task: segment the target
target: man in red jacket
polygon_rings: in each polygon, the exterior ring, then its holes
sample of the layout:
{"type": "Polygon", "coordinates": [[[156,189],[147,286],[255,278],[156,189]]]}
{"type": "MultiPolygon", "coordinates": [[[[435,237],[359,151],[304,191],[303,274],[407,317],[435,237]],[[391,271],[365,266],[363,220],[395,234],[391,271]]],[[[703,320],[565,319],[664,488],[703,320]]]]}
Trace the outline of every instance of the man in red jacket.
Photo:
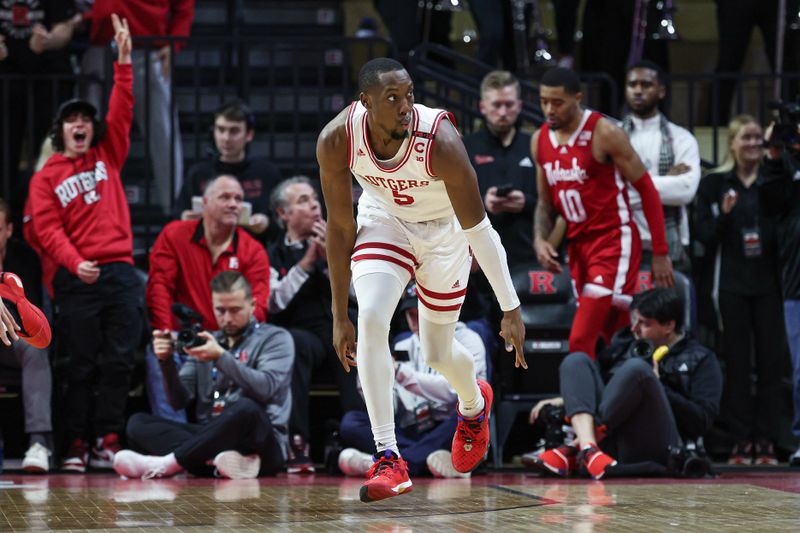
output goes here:
{"type": "Polygon", "coordinates": [[[118,433],[124,429],[124,413],[134,352],[141,335],[141,284],[133,267],[130,213],[119,173],[127,157],[133,106],[131,44],[127,21],[114,15],[114,36],[118,49],[118,60],[114,67],[114,84],[105,123],[97,120],[95,107],[86,101],[74,100],[62,104],[52,130],[53,144],[57,151],[31,180],[29,195],[33,232],[44,256],[58,267],[53,280],[55,302],[58,312],[57,331],[63,348],[70,360],[65,411],[66,434],[70,443],[63,465],[64,470],[84,472],[89,461],[89,414],[93,412],[91,426],[97,439],[92,451],[91,466],[111,469],[114,454],[119,448],[118,433]]]}
{"type": "MultiPolygon", "coordinates": [[[[222,174],[218,176],[207,185],[203,199],[203,214],[200,220],[170,222],[163,230],[157,239],[150,254],[150,267],[146,296],[152,327],[156,330],[177,331],[181,326],[171,310],[173,303],[182,303],[201,315],[203,330],[215,330],[217,323],[212,305],[210,282],[220,272],[229,270],[240,271],[250,283],[256,304],[254,314],[257,321],[266,322],[270,274],[269,260],[263,246],[238,225],[244,194],[242,186],[234,176],[222,174]]],[[[149,349],[146,357],[147,375],[147,392],[153,414],[177,421],[185,421],[185,415],[172,409],[166,399],[159,367],[153,351],[149,349]]]]}
{"type": "MultiPolygon", "coordinates": [[[[91,47],[84,53],[82,61],[82,72],[104,79],[108,76],[106,69],[107,45],[112,35],[111,14],[116,13],[130,21],[130,31],[134,38],[164,36],[179,39],[168,41],[146,41],[132,56],[134,67],[134,92],[137,96],[134,111],[135,120],[149,146],[154,182],[148,203],[160,205],[165,214],[170,212],[172,199],[180,189],[183,176],[183,162],[181,137],[172,95],[170,76],[172,57],[185,44],[181,39],[188,38],[194,15],[194,0],[94,0],[92,9],[83,15],[91,23],[90,34],[91,47]]],[[[95,106],[99,106],[101,99],[101,84],[93,84],[86,96],[95,106]]]]}

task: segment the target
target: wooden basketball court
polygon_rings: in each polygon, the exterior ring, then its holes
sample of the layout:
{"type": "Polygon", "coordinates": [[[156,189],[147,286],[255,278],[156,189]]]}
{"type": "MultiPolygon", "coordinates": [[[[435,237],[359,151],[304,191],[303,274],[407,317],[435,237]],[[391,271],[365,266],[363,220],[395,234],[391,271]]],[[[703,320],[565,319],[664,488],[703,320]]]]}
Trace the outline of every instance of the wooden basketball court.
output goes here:
{"type": "Polygon", "coordinates": [[[776,469],[769,471],[731,470],[712,480],[613,480],[597,482],[545,478],[526,473],[483,474],[467,480],[415,479],[412,493],[367,505],[357,500],[361,480],[323,475],[268,478],[255,480],[198,479],[183,477],[161,480],[123,480],[112,474],[30,476],[9,474],[0,476],[0,531],[86,530],[171,531],[261,531],[434,532],[569,531],[800,531],[800,470],[776,469]]]}

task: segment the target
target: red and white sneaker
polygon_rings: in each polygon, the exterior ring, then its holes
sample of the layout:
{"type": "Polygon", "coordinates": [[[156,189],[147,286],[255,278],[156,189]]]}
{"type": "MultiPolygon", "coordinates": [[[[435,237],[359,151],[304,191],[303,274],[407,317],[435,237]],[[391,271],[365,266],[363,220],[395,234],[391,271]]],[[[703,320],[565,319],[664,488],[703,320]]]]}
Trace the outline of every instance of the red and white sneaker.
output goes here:
{"type": "Polygon", "coordinates": [[[413,488],[408,473],[407,463],[402,457],[398,457],[395,453],[387,449],[381,455],[373,456],[374,462],[367,475],[368,480],[363,484],[360,490],[360,498],[363,503],[372,502],[399,495],[407,492],[411,492],[413,488]]]}
{"type": "Polygon", "coordinates": [[[41,310],[26,299],[22,282],[17,275],[3,271],[0,275],[0,294],[6,307],[12,315],[21,329],[17,333],[20,338],[37,348],[46,348],[51,342],[51,331],[49,323],[41,310]]]}
{"type": "Polygon", "coordinates": [[[75,439],[71,444],[62,462],[62,470],[70,472],[85,473],[88,461],[89,449],[87,442],[82,439],[75,439]]]}
{"type": "Polygon", "coordinates": [[[578,452],[576,447],[568,445],[564,445],[559,447],[546,450],[540,453],[526,454],[522,456],[522,461],[525,466],[541,468],[545,469],[557,475],[564,477],[576,472],[578,464],[577,460],[578,452]]]}
{"type": "Polygon", "coordinates": [[[114,460],[115,454],[121,450],[119,436],[115,433],[108,433],[103,437],[97,439],[96,446],[92,448],[89,464],[92,468],[103,469],[114,469],[114,460]]]}
{"type": "Polygon", "coordinates": [[[493,398],[493,391],[488,382],[478,379],[478,385],[485,402],[483,414],[473,418],[463,418],[457,407],[458,422],[451,449],[453,466],[456,471],[463,473],[472,472],[483,460],[487,454],[490,437],[489,420],[493,398]]]}
{"type": "Polygon", "coordinates": [[[592,479],[597,480],[601,479],[605,474],[608,467],[617,465],[617,461],[602,451],[594,445],[590,445],[579,452],[578,461],[581,466],[581,471],[589,475],[592,479]]]}

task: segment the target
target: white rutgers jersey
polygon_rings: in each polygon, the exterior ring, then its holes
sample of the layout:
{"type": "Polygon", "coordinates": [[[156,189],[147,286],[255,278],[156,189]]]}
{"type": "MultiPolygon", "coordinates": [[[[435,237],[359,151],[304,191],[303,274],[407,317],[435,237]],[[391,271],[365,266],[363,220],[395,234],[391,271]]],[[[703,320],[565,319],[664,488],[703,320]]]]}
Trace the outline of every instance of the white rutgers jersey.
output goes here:
{"type": "Polygon", "coordinates": [[[447,111],[430,108],[414,103],[409,133],[394,158],[386,161],[379,160],[371,149],[368,138],[367,110],[358,100],[350,105],[346,124],[348,137],[348,166],[364,191],[359,200],[359,206],[364,205],[383,208],[391,215],[408,222],[418,222],[454,216],[454,211],[443,182],[435,177],[430,162],[434,138],[442,120],[447,119],[455,126],[454,116],[447,111]]]}

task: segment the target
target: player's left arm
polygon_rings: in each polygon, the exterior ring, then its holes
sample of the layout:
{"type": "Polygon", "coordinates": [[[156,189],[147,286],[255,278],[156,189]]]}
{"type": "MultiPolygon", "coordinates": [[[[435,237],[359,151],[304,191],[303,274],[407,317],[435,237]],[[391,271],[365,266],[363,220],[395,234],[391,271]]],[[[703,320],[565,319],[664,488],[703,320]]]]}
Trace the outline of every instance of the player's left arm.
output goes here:
{"type": "Polygon", "coordinates": [[[663,207],[658,193],[648,172],[633,148],[626,134],[616,125],[605,119],[601,119],[596,126],[594,140],[600,152],[594,156],[601,161],[610,159],[625,179],[632,184],[641,197],[642,208],[650,230],[653,255],[651,273],[654,283],[660,287],[670,287],[674,285],[673,271],[666,240],[663,207]]]}
{"type": "Polygon", "coordinates": [[[478,185],[477,178],[459,134],[451,122],[444,119],[436,135],[431,156],[431,166],[437,178],[443,181],[457,218],[480,266],[483,270],[494,291],[504,315],[501,324],[501,336],[505,338],[507,352],[516,349],[515,367],[527,368],[522,349],[525,331],[521,317],[520,304],[509,273],[506,253],[498,235],[492,227],[484,208],[478,185]]]}

